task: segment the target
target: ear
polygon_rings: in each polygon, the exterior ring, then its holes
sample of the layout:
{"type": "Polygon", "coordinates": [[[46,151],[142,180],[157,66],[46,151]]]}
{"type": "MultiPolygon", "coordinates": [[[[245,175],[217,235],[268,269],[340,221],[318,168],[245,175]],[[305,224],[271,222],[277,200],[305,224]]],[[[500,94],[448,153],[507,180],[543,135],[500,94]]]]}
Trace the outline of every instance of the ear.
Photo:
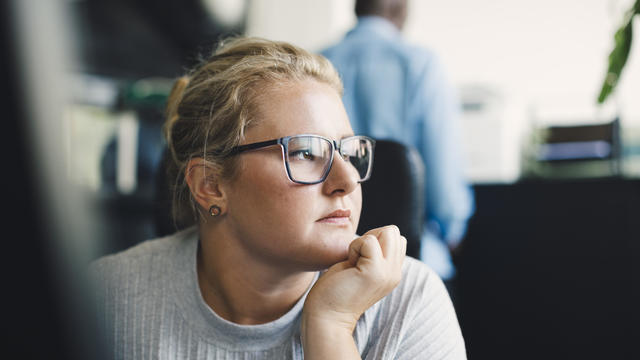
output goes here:
{"type": "Polygon", "coordinates": [[[202,158],[194,158],[189,161],[185,170],[185,179],[190,189],[192,196],[195,200],[206,213],[213,204],[219,206],[223,213],[227,210],[226,204],[227,200],[225,189],[221,182],[220,171],[202,158]]]}

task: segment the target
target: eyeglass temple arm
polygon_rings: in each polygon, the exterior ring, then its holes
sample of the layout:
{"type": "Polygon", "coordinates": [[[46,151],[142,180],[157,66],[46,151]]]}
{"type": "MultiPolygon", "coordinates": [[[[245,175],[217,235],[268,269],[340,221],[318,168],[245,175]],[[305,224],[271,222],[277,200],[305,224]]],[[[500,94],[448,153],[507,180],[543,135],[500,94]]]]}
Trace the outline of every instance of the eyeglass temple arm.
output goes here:
{"type": "Polygon", "coordinates": [[[275,140],[271,140],[260,142],[237,146],[231,149],[229,156],[237,154],[243,152],[256,149],[279,144],[281,143],[281,139],[273,139],[275,140]]]}

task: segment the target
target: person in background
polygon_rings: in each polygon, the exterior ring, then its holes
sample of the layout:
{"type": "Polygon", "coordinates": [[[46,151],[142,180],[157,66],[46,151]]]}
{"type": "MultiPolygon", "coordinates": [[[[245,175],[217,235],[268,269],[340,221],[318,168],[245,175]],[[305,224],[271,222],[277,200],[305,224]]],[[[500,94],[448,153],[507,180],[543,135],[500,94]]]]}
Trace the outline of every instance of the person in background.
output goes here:
{"type": "Polygon", "coordinates": [[[451,251],[457,247],[465,234],[468,220],[474,211],[474,198],[472,190],[463,175],[463,164],[459,116],[460,106],[454,89],[448,80],[443,66],[437,56],[430,50],[410,45],[404,40],[401,32],[407,16],[407,0],[357,0],[354,6],[358,24],[338,43],[320,52],[338,69],[344,85],[343,102],[355,132],[380,139],[389,139],[413,146],[418,150],[425,164],[425,198],[426,209],[425,230],[421,244],[421,259],[429,265],[450,285],[455,275],[455,268],[451,259],[451,251]]]}
{"type": "Polygon", "coordinates": [[[327,59],[286,43],[241,37],[225,41],[212,56],[176,82],[169,98],[165,134],[172,161],[170,176],[174,181],[174,216],[183,223],[190,218],[192,226],[160,239],[146,241],[124,251],[97,259],[91,266],[106,341],[117,359],[158,358],[185,359],[418,359],[466,359],[465,346],[453,305],[441,280],[426,264],[405,256],[406,240],[395,226],[384,226],[356,236],[362,202],[361,183],[369,178],[373,164],[374,139],[354,134],[341,100],[342,86],[338,74],[327,59]]]}

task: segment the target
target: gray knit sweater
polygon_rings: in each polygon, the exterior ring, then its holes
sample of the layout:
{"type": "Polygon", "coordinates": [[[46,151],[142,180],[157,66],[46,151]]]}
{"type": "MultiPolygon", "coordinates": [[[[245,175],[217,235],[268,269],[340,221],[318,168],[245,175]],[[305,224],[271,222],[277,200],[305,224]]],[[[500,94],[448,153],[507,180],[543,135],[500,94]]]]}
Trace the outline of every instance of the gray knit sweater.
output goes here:
{"type": "MultiPolygon", "coordinates": [[[[224,320],[213,312],[203,300],[198,286],[196,272],[197,232],[192,228],[164,238],[145,242],[123,252],[98,259],[92,264],[91,273],[97,286],[99,319],[104,326],[106,337],[116,359],[303,359],[303,351],[300,340],[300,317],[306,293],[288,313],[275,321],[259,325],[240,325],[224,320]]],[[[436,274],[424,264],[408,257],[403,266],[403,279],[396,289],[365,312],[358,322],[354,334],[357,347],[363,359],[466,359],[464,343],[453,307],[443,284],[436,274]]]]}

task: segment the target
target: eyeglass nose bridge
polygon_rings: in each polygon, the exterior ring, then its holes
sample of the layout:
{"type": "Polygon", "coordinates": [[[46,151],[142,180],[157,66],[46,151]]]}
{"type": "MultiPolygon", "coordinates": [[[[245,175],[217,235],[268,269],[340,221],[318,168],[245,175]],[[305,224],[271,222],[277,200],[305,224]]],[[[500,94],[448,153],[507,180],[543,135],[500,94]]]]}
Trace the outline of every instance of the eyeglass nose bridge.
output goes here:
{"type": "MultiPolygon", "coordinates": [[[[335,157],[336,150],[340,156],[341,160],[347,161],[342,153],[341,148],[341,139],[339,142],[335,140],[331,139],[324,139],[327,140],[332,148],[331,154],[329,158],[329,162],[327,166],[325,171],[322,176],[318,181],[308,182],[297,180],[295,180],[291,173],[291,169],[289,163],[285,160],[285,165],[287,168],[287,175],[291,181],[301,184],[308,185],[316,184],[325,182],[331,172],[333,168],[335,157]]],[[[286,152],[285,145],[282,141],[277,143],[282,147],[283,157],[286,156],[285,153],[286,152]]]]}
{"type": "MultiPolygon", "coordinates": [[[[335,140],[330,140],[333,150],[331,153],[329,164],[321,182],[324,182],[329,176],[333,167],[335,159],[335,152],[337,151],[341,160],[347,164],[351,164],[348,159],[348,155],[343,154],[341,146],[342,144],[342,139],[337,141],[335,140]]],[[[358,178],[354,181],[357,183],[361,183],[360,175],[358,173],[358,178]]]]}
{"type": "MultiPolygon", "coordinates": [[[[331,154],[335,153],[335,151],[337,151],[343,161],[346,161],[345,156],[346,156],[342,151],[342,142],[343,140],[342,139],[337,141],[335,140],[330,140],[330,141],[332,144],[334,150],[331,154]]],[[[330,165],[330,169],[333,164],[333,155],[332,155],[332,159],[330,165]]]]}

